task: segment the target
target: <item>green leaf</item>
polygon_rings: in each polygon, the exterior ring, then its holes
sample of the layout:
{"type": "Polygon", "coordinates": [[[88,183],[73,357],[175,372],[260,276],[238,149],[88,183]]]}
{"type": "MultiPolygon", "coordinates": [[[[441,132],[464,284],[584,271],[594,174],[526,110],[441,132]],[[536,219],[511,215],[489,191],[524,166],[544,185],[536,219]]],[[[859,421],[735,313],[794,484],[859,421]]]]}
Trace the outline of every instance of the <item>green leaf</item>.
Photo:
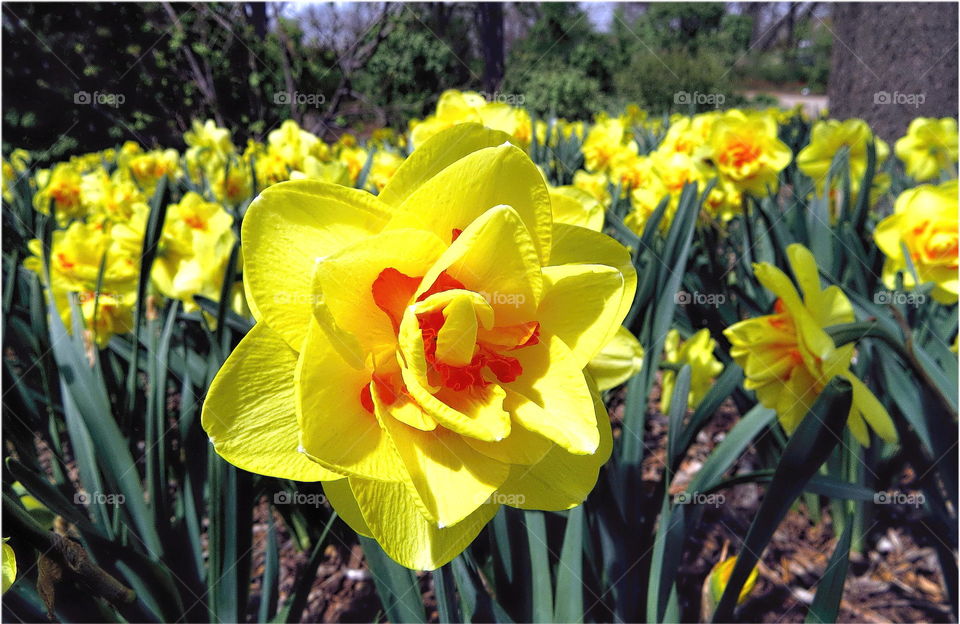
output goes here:
{"type": "Polygon", "coordinates": [[[553,593],[544,511],[524,511],[524,520],[527,530],[529,546],[532,578],[532,612],[531,621],[538,623],[552,621],[554,611],[552,601],[553,593]]]}
{"type": "Polygon", "coordinates": [[[554,621],[559,622],[574,622],[578,623],[583,621],[583,552],[584,522],[585,514],[583,504],[571,509],[567,515],[567,524],[558,565],[554,621]]]}
{"type": "Polygon", "coordinates": [[[388,619],[392,622],[425,622],[425,616],[417,578],[413,572],[390,559],[377,542],[369,538],[359,536],[360,541],[378,593],[388,619]]]}
{"type": "Polygon", "coordinates": [[[815,596],[805,620],[809,624],[826,624],[835,622],[838,616],[847,572],[854,524],[851,515],[847,513],[846,527],[841,536],[829,561],[825,572],[819,583],[815,596]]]}

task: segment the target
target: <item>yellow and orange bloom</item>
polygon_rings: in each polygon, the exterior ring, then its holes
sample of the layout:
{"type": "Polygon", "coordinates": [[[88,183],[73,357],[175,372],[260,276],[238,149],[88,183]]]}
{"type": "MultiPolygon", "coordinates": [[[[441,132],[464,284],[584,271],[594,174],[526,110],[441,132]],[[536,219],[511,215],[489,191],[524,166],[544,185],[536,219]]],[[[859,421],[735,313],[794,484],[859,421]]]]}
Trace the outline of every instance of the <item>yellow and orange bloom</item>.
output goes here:
{"type": "Polygon", "coordinates": [[[907,175],[921,182],[935,180],[942,174],[956,178],[956,167],[958,159],[958,129],[956,119],[948,117],[943,119],[927,118],[916,118],[910,124],[906,135],[898,140],[894,147],[896,155],[904,164],[907,175]]]}
{"type": "Polygon", "coordinates": [[[766,196],[777,189],[779,173],[790,163],[792,156],[790,149],[777,138],[777,124],[775,118],[761,113],[744,113],[737,110],[730,110],[714,119],[708,144],[710,160],[721,176],[732,183],[737,189],[758,196],[766,196]]]}
{"type": "Polygon", "coordinates": [[[560,510],[579,505],[591,490],[612,446],[609,419],[585,367],[615,336],[632,300],[637,280],[627,249],[599,232],[553,221],[550,194],[537,168],[506,134],[467,124],[450,129],[417,148],[376,197],[364,191],[307,180],[287,183],[265,190],[251,206],[243,222],[244,279],[248,302],[257,322],[214,378],[201,418],[217,453],[237,466],[259,473],[302,481],[322,481],[331,504],[356,531],[375,538],[392,558],[410,568],[435,569],[458,555],[504,503],[528,509],[560,510]]]}
{"type": "MultiPolygon", "coordinates": [[[[885,142],[873,136],[872,130],[863,119],[850,119],[845,121],[831,120],[817,121],[811,130],[811,142],[798,153],[796,160],[798,168],[813,180],[819,193],[823,191],[831,164],[839,151],[844,148],[848,151],[851,191],[856,196],[865,173],[867,164],[867,147],[873,139],[876,151],[876,162],[878,166],[884,162],[889,154],[889,148],[885,142]]],[[[840,183],[836,178],[833,183],[837,187],[840,183]]]]}
{"type": "Polygon", "coordinates": [[[894,213],[879,222],[873,235],[877,245],[886,256],[883,272],[884,283],[889,288],[895,288],[897,273],[902,274],[903,284],[908,290],[922,283],[934,282],[935,286],[932,295],[939,303],[952,304],[958,301],[958,284],[958,185],[956,179],[936,186],[922,185],[905,191],[895,200],[894,213]],[[904,246],[909,255],[905,257],[904,246]]]}
{"type": "MultiPolygon", "coordinates": [[[[59,314],[68,332],[72,332],[74,325],[70,301],[71,292],[76,295],[83,320],[76,319],[93,337],[98,346],[103,347],[114,334],[127,333],[133,326],[132,312],[135,301],[138,276],[138,264],[133,256],[114,241],[102,224],[88,224],[75,220],[67,229],[54,231],[52,238],[48,288],[55,302],[59,314]],[[103,266],[102,281],[99,275],[103,266]]],[[[33,255],[24,261],[24,266],[38,274],[46,284],[47,279],[41,240],[31,240],[28,246],[33,255]]]]}
{"type": "Polygon", "coordinates": [[[796,429],[828,382],[837,375],[847,379],[853,385],[853,398],[847,422],[854,437],[864,446],[869,446],[868,424],[884,441],[897,442],[897,433],[889,414],[867,386],[849,370],[855,347],[851,343],[838,348],[824,328],[837,324],[854,322],[855,318],[849,299],[836,285],[822,290],[816,262],[811,252],[800,244],[792,244],[786,251],[800,290],[799,294],[787,275],[774,266],[763,262],[753,267],[759,282],[778,297],[773,314],[739,322],[723,331],[732,344],[730,354],[746,374],[745,388],[755,391],[758,399],[764,406],[776,410],[781,424],[789,435],[796,429]]]}
{"type": "Polygon", "coordinates": [[[59,223],[64,224],[73,219],[80,218],[87,214],[81,198],[82,175],[78,169],[66,163],[60,163],[51,170],[40,170],[36,176],[38,191],[34,196],[34,206],[37,211],[43,214],[50,214],[55,212],[59,223]]]}

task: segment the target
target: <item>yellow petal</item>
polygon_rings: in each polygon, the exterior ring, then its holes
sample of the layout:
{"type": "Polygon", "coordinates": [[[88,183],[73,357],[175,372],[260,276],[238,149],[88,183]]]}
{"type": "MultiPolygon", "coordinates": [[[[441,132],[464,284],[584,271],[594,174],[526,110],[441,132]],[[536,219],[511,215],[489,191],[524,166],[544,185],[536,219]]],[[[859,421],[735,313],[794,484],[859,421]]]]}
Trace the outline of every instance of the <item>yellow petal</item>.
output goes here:
{"type": "Polygon", "coordinates": [[[603,228],[605,216],[603,205],[595,198],[587,192],[574,186],[565,186],[550,189],[554,221],[586,228],[599,232],[603,228]]]}
{"type": "MultiPolygon", "coordinates": [[[[453,298],[443,309],[444,322],[437,334],[436,355],[437,359],[452,366],[465,366],[472,361],[476,349],[477,333],[479,328],[476,308],[479,307],[466,292],[461,296],[453,298]]],[[[489,305],[482,301],[483,307],[489,309],[489,305]]]]}
{"type": "Polygon", "coordinates": [[[213,380],[202,409],[202,425],[215,449],[224,459],[244,470],[269,476],[301,481],[335,480],[342,476],[323,468],[298,451],[299,439],[293,378],[298,356],[284,341],[281,336],[262,323],[257,323],[235,348],[213,380]]]}
{"type": "Polygon", "coordinates": [[[327,499],[340,517],[357,533],[366,537],[372,537],[371,532],[364,519],[350,486],[349,479],[342,479],[335,481],[324,481],[322,485],[327,499]]]}
{"type": "Polygon", "coordinates": [[[606,391],[623,383],[641,370],[643,363],[644,352],[642,346],[633,334],[627,328],[620,326],[615,335],[587,365],[586,369],[595,380],[600,391],[606,391]]]}
{"type": "Polygon", "coordinates": [[[397,562],[411,569],[434,570],[449,562],[464,550],[497,512],[499,505],[491,503],[484,504],[455,526],[440,528],[421,514],[404,484],[350,478],[350,485],[370,532],[389,556],[397,562]]]}
{"type": "Polygon", "coordinates": [[[277,184],[263,191],[250,206],[243,220],[242,232],[245,290],[250,307],[256,319],[266,321],[293,349],[299,349],[305,335],[314,300],[313,278],[316,262],[349,244],[378,232],[388,220],[388,208],[369,193],[308,179],[277,184]]]}
{"type": "Polygon", "coordinates": [[[373,398],[380,421],[398,452],[405,466],[404,481],[408,485],[413,498],[426,518],[441,527],[450,527],[461,521],[481,506],[507,477],[509,470],[507,465],[480,454],[469,446],[460,435],[441,427],[431,431],[422,431],[408,426],[393,417],[391,406],[382,401],[378,393],[374,392],[373,398]]]}
{"type": "Polygon", "coordinates": [[[540,172],[524,152],[512,144],[504,144],[498,147],[485,148],[471,153],[451,164],[426,181],[409,195],[398,208],[388,228],[414,227],[434,232],[444,241],[451,241],[455,230],[464,230],[476,219],[493,207],[501,205],[512,206],[528,230],[541,263],[545,263],[549,257],[551,244],[551,206],[548,192],[540,172]]]}
{"type": "Polygon", "coordinates": [[[509,135],[499,131],[489,129],[474,123],[465,123],[441,132],[415,150],[400,166],[378,196],[381,201],[391,206],[397,207],[414,191],[445,168],[471,153],[485,148],[499,146],[510,140],[509,135]]]}
{"type": "Polygon", "coordinates": [[[600,443],[600,434],[595,424],[594,411],[594,401],[581,367],[570,350],[559,337],[541,334],[541,343],[511,352],[522,365],[523,372],[516,381],[504,385],[509,394],[520,395],[510,401],[515,407],[512,415],[525,427],[548,438],[571,453],[584,455],[594,453],[600,443]]]}
{"type": "Polygon", "coordinates": [[[498,491],[498,500],[508,499],[517,501],[520,508],[554,511],[568,509],[582,503],[595,485],[601,466],[609,459],[612,447],[612,436],[608,413],[600,397],[595,393],[592,418],[599,433],[599,446],[593,455],[574,455],[555,445],[544,459],[532,466],[512,466],[509,478],[498,491]]]}
{"type": "Polygon", "coordinates": [[[794,243],[788,246],[787,251],[788,258],[793,272],[806,299],[817,295],[820,291],[820,280],[817,265],[814,256],[807,248],[802,245],[794,243]]]}
{"type": "Polygon", "coordinates": [[[420,230],[391,230],[359,241],[322,260],[317,264],[315,278],[316,289],[321,295],[319,304],[329,311],[339,331],[355,337],[365,352],[376,352],[394,347],[396,335],[389,315],[376,304],[373,295],[373,284],[385,269],[394,269],[409,277],[421,277],[443,252],[446,247],[434,234],[420,230]]]}
{"type": "Polygon", "coordinates": [[[605,265],[576,264],[545,267],[542,271],[544,282],[544,294],[537,313],[543,331],[558,336],[567,344],[582,369],[615,335],[623,319],[618,316],[625,286],[625,280],[619,270],[605,265]]]}
{"type": "Polygon", "coordinates": [[[540,266],[532,239],[519,214],[510,206],[496,206],[486,211],[471,223],[427,272],[417,292],[417,297],[430,288],[442,271],[463,284],[465,288],[481,294],[493,307],[497,326],[518,324],[534,319],[542,294],[543,286],[540,266]]]}
{"type": "MultiPolygon", "coordinates": [[[[549,439],[524,427],[515,417],[511,417],[510,433],[503,440],[496,442],[487,442],[464,436],[463,440],[473,448],[486,456],[508,464],[516,464],[529,465],[539,462],[554,445],[549,439]]],[[[519,403],[527,401],[523,398],[516,394],[508,394],[504,401],[504,409],[512,414],[519,403]]]]}
{"type": "Polygon", "coordinates": [[[632,306],[636,291],[637,275],[628,249],[612,238],[604,234],[580,227],[559,223],[554,225],[553,245],[550,264],[554,266],[566,264],[602,264],[618,269],[624,278],[624,289],[617,316],[622,322],[632,306]]]}
{"type": "Polygon", "coordinates": [[[332,470],[345,474],[373,479],[401,480],[403,465],[373,413],[366,410],[361,402],[361,394],[371,379],[371,371],[354,369],[340,356],[319,324],[311,323],[299,359],[296,363],[296,384],[297,416],[301,433],[299,443],[306,454],[315,461],[332,470]]]}
{"type": "Polygon", "coordinates": [[[843,376],[851,382],[853,391],[853,404],[873,430],[884,440],[891,443],[895,443],[899,440],[896,428],[889,414],[877,398],[861,380],[850,372],[843,376]]]}

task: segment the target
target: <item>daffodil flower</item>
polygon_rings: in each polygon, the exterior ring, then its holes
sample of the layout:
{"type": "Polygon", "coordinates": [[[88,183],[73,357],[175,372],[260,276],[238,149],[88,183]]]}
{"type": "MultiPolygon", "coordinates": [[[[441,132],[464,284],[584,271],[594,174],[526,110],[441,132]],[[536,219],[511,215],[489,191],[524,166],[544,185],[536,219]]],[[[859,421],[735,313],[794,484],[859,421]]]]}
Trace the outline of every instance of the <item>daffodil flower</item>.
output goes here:
{"type": "MultiPolygon", "coordinates": [[[[706,395],[713,383],[714,378],[723,371],[723,365],[714,355],[716,341],[712,338],[708,329],[704,328],[695,333],[687,340],[681,342],[679,332],[674,329],[669,332],[664,341],[664,362],[679,366],[690,365],[691,379],[688,403],[688,408],[696,408],[706,395]]],[[[666,369],[662,374],[661,391],[661,411],[666,413],[669,409],[677,373],[666,369]]]]}
{"type": "Polygon", "coordinates": [[[463,123],[418,146],[378,195],[305,179],[268,188],[252,204],[242,224],[245,290],[257,324],[235,349],[212,383],[201,420],[218,454],[250,472],[303,481],[321,481],[334,509],[359,533],[375,538],[392,558],[410,568],[435,569],[463,551],[504,502],[524,509],[563,510],[583,502],[611,450],[610,420],[585,367],[615,335],[632,301],[637,279],[627,250],[607,236],[584,228],[553,222],[550,195],[538,170],[523,151],[507,142],[507,134],[463,123]]]}
{"type": "Polygon", "coordinates": [[[836,286],[821,289],[817,265],[811,252],[799,243],[788,246],[787,253],[802,296],[784,272],[772,265],[763,262],[753,267],[759,282],[778,297],[773,314],[739,322],[723,331],[732,344],[730,354],[745,371],[745,388],[755,391],[763,406],[776,410],[781,424],[788,433],[792,433],[806,415],[827,382],[839,374],[853,385],[853,398],[847,422],[854,437],[864,446],[869,446],[868,423],[884,441],[897,442],[897,433],[889,414],[867,386],[849,370],[855,347],[852,343],[838,348],[824,329],[828,326],[855,321],[853,309],[847,296],[836,286]]]}
{"type": "Polygon", "coordinates": [[[932,281],[935,285],[932,295],[940,303],[951,304],[957,302],[960,289],[958,281],[958,185],[956,179],[939,185],[922,185],[905,191],[896,199],[893,213],[878,223],[873,236],[877,245],[886,256],[883,271],[884,284],[889,288],[895,288],[897,273],[902,273],[904,286],[909,289],[916,286],[913,270],[921,283],[932,281]],[[909,258],[903,253],[906,248],[909,258]],[[908,268],[912,263],[913,271],[908,268]]]}
{"type": "Polygon", "coordinates": [[[905,136],[896,141],[894,148],[897,156],[904,164],[907,175],[918,181],[934,180],[944,173],[952,177],[956,175],[956,168],[958,157],[958,128],[956,119],[948,117],[941,119],[919,117],[912,121],[905,136]]]}

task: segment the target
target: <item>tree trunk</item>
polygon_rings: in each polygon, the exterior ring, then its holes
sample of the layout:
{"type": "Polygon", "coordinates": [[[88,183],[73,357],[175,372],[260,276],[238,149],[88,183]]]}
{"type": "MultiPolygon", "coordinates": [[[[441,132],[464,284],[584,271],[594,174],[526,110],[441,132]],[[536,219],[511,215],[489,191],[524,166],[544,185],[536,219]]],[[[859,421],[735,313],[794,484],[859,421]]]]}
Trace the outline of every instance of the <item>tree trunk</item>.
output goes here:
{"type": "Polygon", "coordinates": [[[484,61],[483,88],[489,94],[494,93],[502,82],[504,75],[504,37],[503,4],[494,2],[478,3],[477,8],[482,54],[484,61]]]}
{"type": "Polygon", "coordinates": [[[869,122],[877,134],[887,140],[894,140],[903,135],[910,121],[916,117],[956,117],[958,102],[957,4],[921,3],[841,3],[833,6],[833,25],[834,37],[828,91],[830,116],[840,119],[859,117],[869,122]]]}

